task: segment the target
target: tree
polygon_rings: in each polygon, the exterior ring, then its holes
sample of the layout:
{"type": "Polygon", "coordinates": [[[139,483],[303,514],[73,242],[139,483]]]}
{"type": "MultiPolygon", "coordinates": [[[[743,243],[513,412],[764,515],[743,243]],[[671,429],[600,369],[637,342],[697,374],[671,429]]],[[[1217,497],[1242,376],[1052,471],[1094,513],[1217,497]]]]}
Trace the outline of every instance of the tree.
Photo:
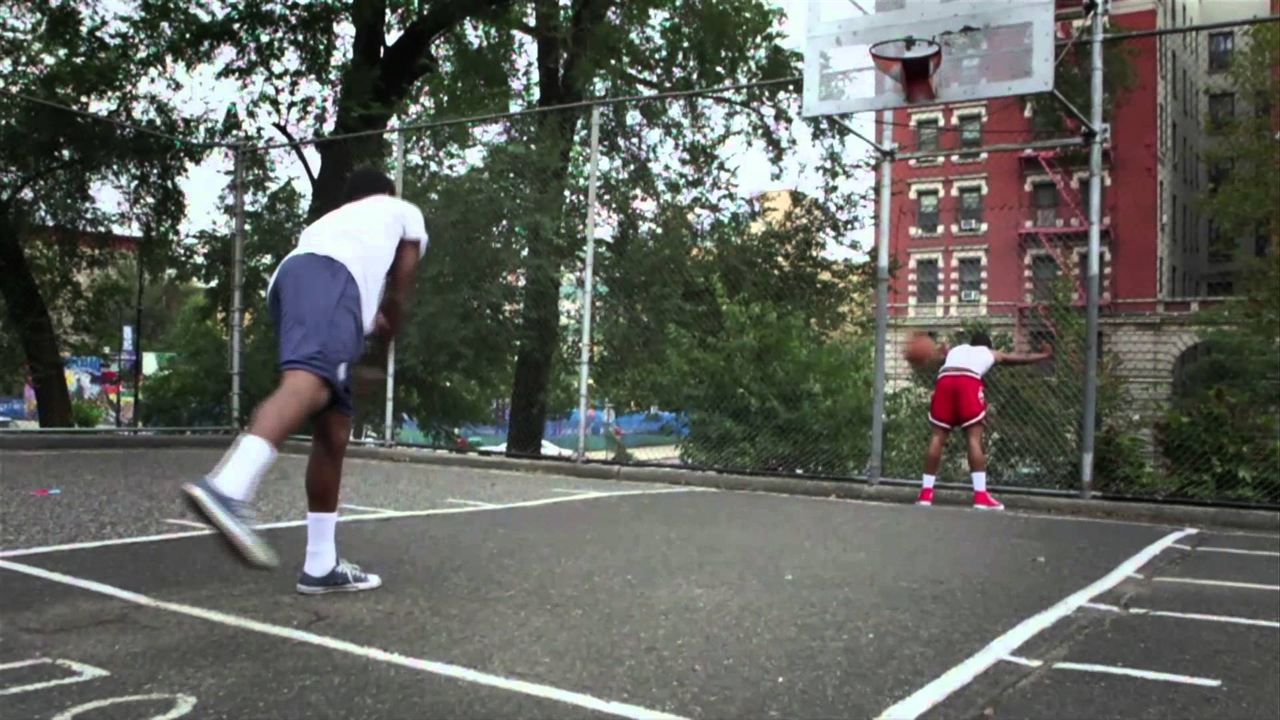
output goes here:
{"type": "MultiPolygon", "coordinates": [[[[0,293],[4,300],[5,329],[20,342],[34,384],[42,426],[71,426],[71,407],[60,358],[59,331],[48,300],[50,292],[79,292],[78,273],[103,262],[104,253],[79,241],[84,232],[128,226],[141,235],[143,263],[154,267],[170,254],[185,205],[176,182],[187,164],[202,154],[198,146],[92,119],[10,95],[0,107],[0,293]],[[97,199],[113,191],[127,200],[121,210],[106,209],[97,199]],[[48,263],[34,258],[45,253],[48,263]]],[[[198,126],[173,112],[161,95],[174,87],[174,80],[161,74],[154,45],[144,43],[135,18],[102,19],[82,10],[77,2],[27,3],[9,13],[0,27],[0,71],[5,77],[6,90],[70,106],[89,104],[119,122],[147,126],[170,136],[195,136],[198,126]]]]}
{"type": "Polygon", "coordinates": [[[1216,170],[1215,179],[1201,199],[1202,206],[1221,237],[1234,239],[1244,236],[1276,239],[1280,236],[1280,145],[1276,138],[1276,112],[1280,110],[1280,84],[1275,75],[1275,68],[1280,65],[1280,28],[1272,23],[1250,27],[1229,70],[1230,83],[1239,99],[1241,111],[1231,118],[1217,120],[1209,127],[1211,139],[1205,154],[1209,167],[1216,170]]]}

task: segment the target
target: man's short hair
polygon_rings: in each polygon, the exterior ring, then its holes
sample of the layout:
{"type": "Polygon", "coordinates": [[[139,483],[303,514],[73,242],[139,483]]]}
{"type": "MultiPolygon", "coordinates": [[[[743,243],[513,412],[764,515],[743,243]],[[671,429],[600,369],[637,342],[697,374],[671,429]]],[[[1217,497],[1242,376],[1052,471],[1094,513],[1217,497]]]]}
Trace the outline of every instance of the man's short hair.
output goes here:
{"type": "Polygon", "coordinates": [[[342,199],[344,204],[360,200],[374,195],[385,195],[396,196],[396,190],[394,182],[385,174],[377,169],[367,167],[354,170],[348,177],[343,188],[342,199]]]}
{"type": "Polygon", "coordinates": [[[972,346],[980,346],[990,348],[992,347],[992,342],[988,334],[982,331],[978,331],[970,334],[968,344],[972,346]]]}

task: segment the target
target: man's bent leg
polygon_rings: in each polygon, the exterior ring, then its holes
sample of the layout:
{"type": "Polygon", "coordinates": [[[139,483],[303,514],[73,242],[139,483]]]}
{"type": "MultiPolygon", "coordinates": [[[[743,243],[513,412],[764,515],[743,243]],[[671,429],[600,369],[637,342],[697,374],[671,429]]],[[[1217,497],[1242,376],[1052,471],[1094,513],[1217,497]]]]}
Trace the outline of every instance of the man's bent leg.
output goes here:
{"type": "Polygon", "coordinates": [[[276,390],[256,408],[248,433],[240,436],[207,478],[184,485],[184,493],[195,512],[220,530],[245,561],[257,567],[274,567],[278,562],[275,553],[253,529],[250,503],[263,476],[275,460],[278,446],[308,417],[323,408],[330,401],[331,391],[326,380],[306,370],[286,369],[276,390]]]}
{"type": "Polygon", "coordinates": [[[358,566],[338,560],[335,541],[342,468],[351,428],[351,418],[344,409],[334,407],[315,418],[311,451],[306,472],[306,490],[308,499],[306,560],[296,588],[300,593],[311,594],[372,589],[381,585],[381,577],[362,571],[358,566]]]}

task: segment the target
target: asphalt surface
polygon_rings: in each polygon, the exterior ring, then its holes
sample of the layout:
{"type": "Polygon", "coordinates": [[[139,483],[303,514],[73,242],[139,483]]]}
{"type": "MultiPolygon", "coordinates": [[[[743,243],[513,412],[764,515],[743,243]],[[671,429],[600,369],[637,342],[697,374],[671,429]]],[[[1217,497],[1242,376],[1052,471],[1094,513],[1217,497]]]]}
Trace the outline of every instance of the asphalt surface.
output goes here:
{"type": "MultiPolygon", "coordinates": [[[[354,505],[338,532],[340,554],[384,575],[383,589],[347,596],[301,597],[292,588],[306,539],[301,526],[268,530],[286,565],[279,572],[249,572],[223,553],[219,540],[173,520],[190,521],[177,499],[177,483],[209,469],[216,452],[166,451],[7,452],[0,460],[0,559],[20,566],[0,567],[0,714],[7,720],[48,717],[85,705],[148,694],[73,717],[157,717],[188,700],[196,704],[182,717],[503,718],[639,717],[643,709],[691,718],[871,718],[941,676],[1023,621],[1081,589],[1177,528],[742,493],[367,461],[349,463],[343,502],[354,505]],[[178,535],[160,541],[21,553],[21,549],[154,535],[178,535]],[[593,710],[555,694],[557,689],[627,705],[593,710]],[[426,660],[477,671],[490,680],[437,672],[426,660]],[[57,685],[38,684],[86,673],[85,665],[109,674],[57,685]],[[30,574],[55,572],[75,586],[30,574]],[[42,658],[80,664],[18,664],[42,658]],[[538,683],[535,692],[510,681],[538,683]]],[[[927,717],[1276,717],[1280,712],[1280,627],[1147,614],[1151,610],[1280,623],[1280,570],[1280,539],[1200,532],[1166,549],[1129,578],[1026,642],[1015,654],[1040,666],[1001,661],[935,707],[927,717]],[[1120,667],[1215,681],[1215,686],[1057,668],[1058,662],[1120,667]],[[1221,553],[1205,548],[1246,549],[1258,554],[1221,553]],[[1170,583],[1169,578],[1234,584],[1170,583]]],[[[262,485],[262,521],[295,521],[302,515],[301,458],[286,457],[262,485]]]]}

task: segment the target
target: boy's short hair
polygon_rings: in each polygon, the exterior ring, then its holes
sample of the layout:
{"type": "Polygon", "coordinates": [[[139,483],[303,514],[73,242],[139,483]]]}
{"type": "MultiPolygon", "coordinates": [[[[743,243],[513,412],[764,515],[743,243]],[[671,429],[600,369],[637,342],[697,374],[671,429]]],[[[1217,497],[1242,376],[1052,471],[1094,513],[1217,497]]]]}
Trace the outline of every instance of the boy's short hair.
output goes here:
{"type": "Polygon", "coordinates": [[[978,346],[990,348],[992,347],[992,342],[988,334],[982,331],[977,331],[970,334],[968,344],[972,346],[978,346]]]}
{"type": "Polygon", "coordinates": [[[385,195],[396,196],[396,190],[394,182],[384,173],[374,168],[367,167],[356,169],[349,175],[345,183],[342,194],[342,200],[344,204],[360,200],[375,195],[385,195]]]}

